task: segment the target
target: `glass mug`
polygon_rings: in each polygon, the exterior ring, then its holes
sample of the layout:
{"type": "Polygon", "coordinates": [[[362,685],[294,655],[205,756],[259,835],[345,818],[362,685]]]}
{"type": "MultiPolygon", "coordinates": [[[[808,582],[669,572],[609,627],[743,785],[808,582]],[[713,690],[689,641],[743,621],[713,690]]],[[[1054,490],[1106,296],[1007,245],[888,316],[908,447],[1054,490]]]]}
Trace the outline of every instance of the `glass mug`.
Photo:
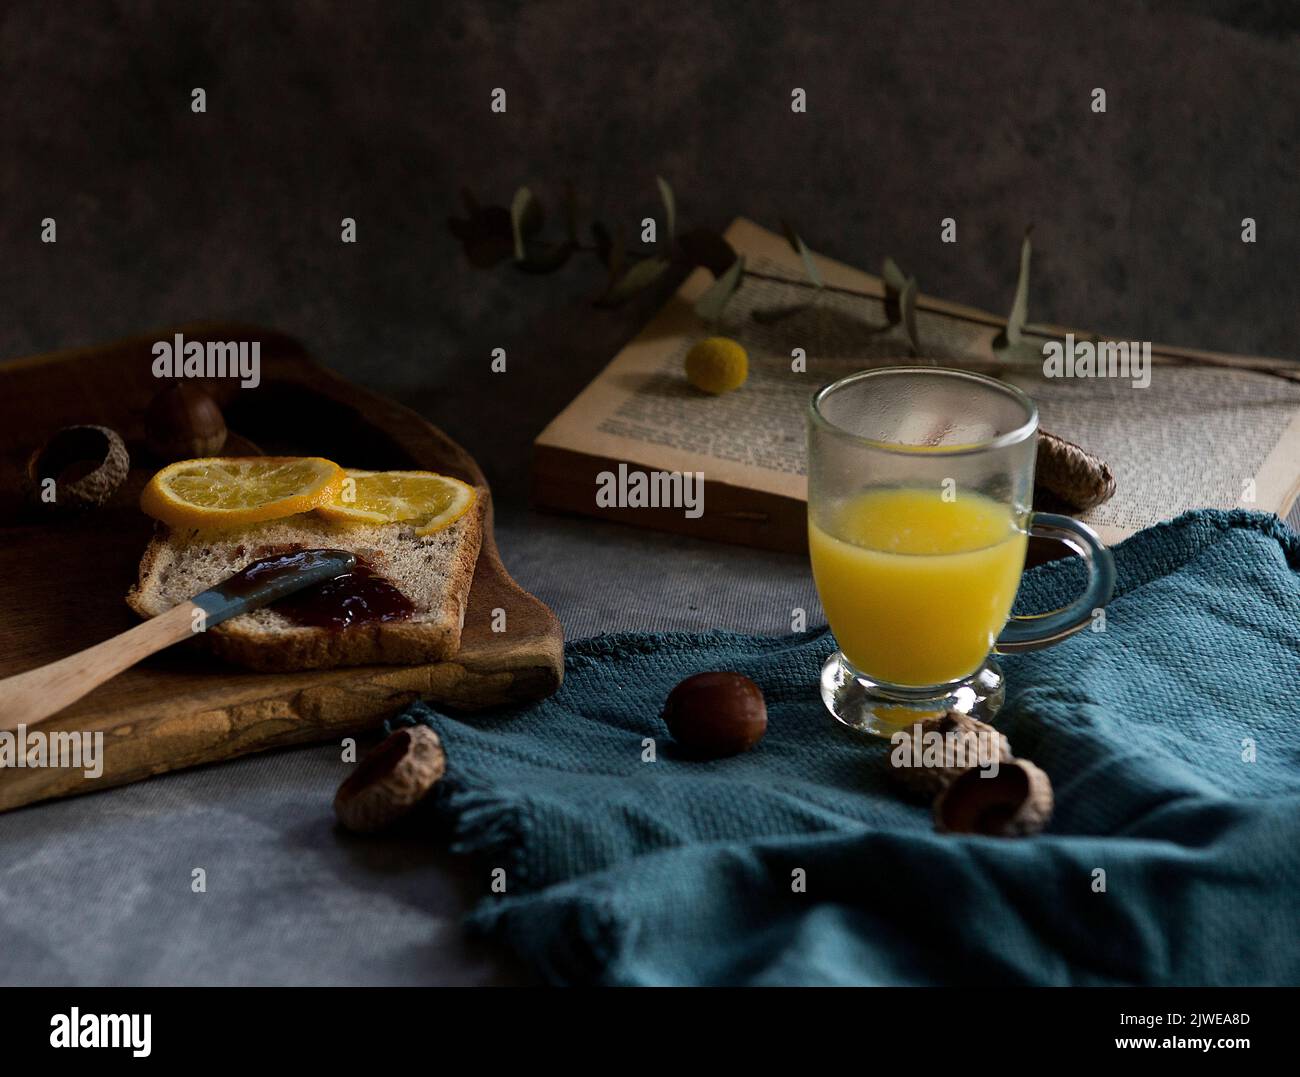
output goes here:
{"type": "Polygon", "coordinates": [[[811,400],[808,428],[808,529],[813,576],[838,647],[821,670],[821,695],[832,716],[851,728],[884,736],[951,708],[988,721],[1004,701],[1004,675],[992,655],[1047,646],[1081,630],[1111,597],[1116,576],[1111,555],[1091,528],[1069,517],[1030,511],[1039,418],[1033,401],[1016,387],[981,375],[936,367],[887,367],[857,373],[821,389],[811,400]],[[1030,535],[1061,540],[1083,557],[1089,576],[1084,592],[1066,608],[1030,617],[1011,616],[1030,535]]]}

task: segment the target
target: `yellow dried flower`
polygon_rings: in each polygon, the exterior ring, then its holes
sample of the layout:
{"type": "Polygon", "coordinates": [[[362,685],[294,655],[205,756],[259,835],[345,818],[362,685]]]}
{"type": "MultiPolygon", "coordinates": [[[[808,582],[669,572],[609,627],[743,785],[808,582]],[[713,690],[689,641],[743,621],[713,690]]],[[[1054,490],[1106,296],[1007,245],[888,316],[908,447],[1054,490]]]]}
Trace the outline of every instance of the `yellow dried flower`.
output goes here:
{"type": "Polygon", "coordinates": [[[688,381],[701,391],[715,395],[735,390],[745,383],[748,375],[748,360],[746,350],[736,341],[723,337],[710,337],[697,342],[689,351],[685,360],[685,371],[688,381]]]}

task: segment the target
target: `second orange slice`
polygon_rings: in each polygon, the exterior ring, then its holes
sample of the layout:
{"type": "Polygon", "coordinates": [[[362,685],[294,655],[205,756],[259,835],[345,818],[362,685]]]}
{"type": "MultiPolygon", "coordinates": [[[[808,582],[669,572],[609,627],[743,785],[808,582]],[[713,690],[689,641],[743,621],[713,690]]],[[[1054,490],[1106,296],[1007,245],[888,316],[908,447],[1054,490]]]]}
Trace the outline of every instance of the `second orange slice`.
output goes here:
{"type": "Polygon", "coordinates": [[[413,528],[417,535],[426,535],[450,526],[470,509],[477,497],[474,488],[459,480],[436,473],[420,471],[392,471],[374,472],[348,469],[342,489],[329,503],[318,508],[321,514],[336,520],[370,524],[403,523],[413,528]]]}

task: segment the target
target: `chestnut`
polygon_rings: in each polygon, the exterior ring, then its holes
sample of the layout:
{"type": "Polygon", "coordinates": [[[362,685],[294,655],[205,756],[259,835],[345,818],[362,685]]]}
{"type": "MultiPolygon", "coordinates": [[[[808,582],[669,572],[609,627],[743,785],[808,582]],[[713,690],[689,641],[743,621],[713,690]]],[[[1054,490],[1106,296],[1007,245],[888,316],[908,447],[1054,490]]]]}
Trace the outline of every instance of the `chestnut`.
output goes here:
{"type": "Polygon", "coordinates": [[[149,405],[145,418],[146,441],[151,452],[167,462],[183,459],[216,455],[226,442],[227,430],[221,410],[214,399],[201,388],[184,382],[177,382],[158,393],[149,405]]]}
{"type": "Polygon", "coordinates": [[[669,694],[662,715],[672,736],[683,749],[699,758],[714,759],[737,754],[751,748],[764,735],[767,724],[766,706],[762,690],[752,680],[737,672],[714,671],[695,674],[680,682],[669,694]]]}

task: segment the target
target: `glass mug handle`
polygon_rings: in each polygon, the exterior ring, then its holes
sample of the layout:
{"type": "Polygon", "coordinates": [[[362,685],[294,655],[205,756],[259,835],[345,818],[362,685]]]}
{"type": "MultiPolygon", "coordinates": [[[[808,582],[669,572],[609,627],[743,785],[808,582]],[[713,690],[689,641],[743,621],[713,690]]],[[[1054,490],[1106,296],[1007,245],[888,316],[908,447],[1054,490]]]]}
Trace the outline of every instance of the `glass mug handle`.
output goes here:
{"type": "Polygon", "coordinates": [[[1088,573],[1088,582],[1082,594],[1071,604],[1047,613],[1012,617],[997,640],[995,653],[1011,653],[1049,646],[1077,632],[1091,621],[1093,611],[1105,606],[1112,596],[1116,575],[1112,555],[1092,529],[1071,517],[1034,511],[1030,516],[1029,535],[1062,542],[1081,555],[1088,573]]]}

